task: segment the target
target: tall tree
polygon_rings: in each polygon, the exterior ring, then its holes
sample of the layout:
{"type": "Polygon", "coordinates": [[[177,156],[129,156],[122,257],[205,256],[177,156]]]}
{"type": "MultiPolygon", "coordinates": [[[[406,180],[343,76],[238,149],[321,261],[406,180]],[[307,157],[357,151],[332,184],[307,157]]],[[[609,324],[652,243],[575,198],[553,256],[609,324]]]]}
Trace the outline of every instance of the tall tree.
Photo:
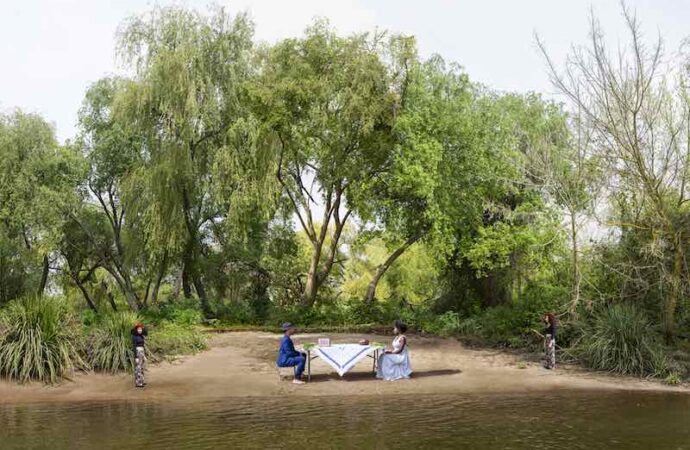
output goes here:
{"type": "MultiPolygon", "coordinates": [[[[136,241],[140,231],[131,220],[127,220],[129,211],[123,201],[124,191],[128,177],[144,162],[141,154],[142,143],[128,123],[114,115],[113,110],[116,96],[125,89],[127,81],[115,78],[105,78],[96,82],[88,89],[79,116],[81,132],[80,141],[90,166],[90,171],[86,185],[93,202],[89,201],[85,208],[91,207],[91,202],[103,216],[108,228],[106,234],[98,233],[76,215],[73,220],[84,228],[82,237],[92,240],[90,248],[103,252],[95,258],[110,274],[122,292],[131,309],[138,310],[143,306],[143,301],[135,290],[132,267],[136,260],[135,256],[142,250],[136,241]],[[110,245],[104,247],[100,242],[104,238],[110,241],[110,245]]],[[[82,217],[88,222],[88,213],[82,217]]]]}
{"type": "Polygon", "coordinates": [[[116,111],[138,127],[143,142],[145,163],[130,179],[130,193],[136,214],[141,215],[145,223],[144,234],[150,250],[170,255],[181,255],[185,286],[193,285],[206,314],[210,313],[203,271],[204,256],[207,252],[209,225],[223,214],[213,198],[212,168],[219,154],[227,150],[228,131],[244,114],[244,84],[250,74],[253,27],[245,15],[231,17],[222,9],[216,9],[210,17],[178,8],[157,8],[147,15],[130,19],[122,29],[119,39],[120,52],[126,62],[135,70],[136,77],[116,103],[116,111]]]}
{"type": "MultiPolygon", "coordinates": [[[[404,254],[410,246],[422,239],[432,239],[442,233],[448,219],[441,201],[441,191],[447,186],[441,178],[444,152],[459,149],[463,164],[454,166],[458,170],[451,176],[464,180],[472,179],[470,163],[477,157],[467,135],[467,124],[473,96],[473,89],[466,75],[455,65],[448,66],[440,57],[435,56],[423,63],[412,62],[401,110],[396,119],[393,132],[396,140],[390,169],[372,180],[367,189],[360,194],[357,204],[359,214],[365,218],[372,217],[375,223],[374,228],[393,247],[391,252],[376,269],[367,288],[365,302],[374,301],[378,283],[398,258],[404,254]]],[[[461,183],[464,192],[454,192],[468,202],[476,185],[472,183],[461,183]]]]}
{"type": "Polygon", "coordinates": [[[389,53],[395,62],[387,65],[380,56],[387,41],[378,36],[357,35],[346,38],[338,37],[324,22],[316,22],[301,39],[287,39],[268,50],[259,79],[253,90],[257,110],[275,135],[279,152],[277,177],[312,248],[311,258],[302,296],[304,305],[311,305],[316,301],[318,291],[329,275],[335,263],[342,231],[354,212],[349,201],[362,186],[388,169],[393,146],[391,131],[404,86],[399,79],[405,75],[396,69],[405,67],[394,52],[389,53]]]}
{"type": "Polygon", "coordinates": [[[49,276],[51,259],[55,259],[57,246],[61,238],[60,231],[76,198],[76,187],[83,174],[84,165],[73,147],[58,145],[52,126],[39,116],[18,111],[8,115],[0,115],[0,245],[5,248],[0,248],[0,275],[7,278],[0,281],[0,300],[6,300],[22,294],[31,287],[40,295],[45,290],[49,276]],[[40,273],[40,278],[31,281],[31,273],[40,273]],[[37,271],[33,270],[36,264],[41,268],[37,271]]]}
{"type": "Polygon", "coordinates": [[[664,333],[669,340],[674,336],[675,318],[687,272],[685,265],[685,243],[689,232],[683,225],[688,196],[687,187],[689,174],[690,150],[687,139],[687,109],[682,100],[667,84],[663,59],[663,48],[661,40],[649,46],[644,42],[640,24],[634,13],[623,5],[623,13],[630,37],[628,45],[612,56],[598,21],[592,16],[589,46],[577,49],[569,58],[564,71],[560,72],[545,51],[544,45],[540,44],[548,65],[553,83],[588,120],[597,141],[597,147],[609,173],[610,191],[633,196],[639,203],[643,217],[652,218],[641,225],[658,237],[656,245],[665,250],[660,253],[658,268],[667,290],[662,311],[664,333]]]}

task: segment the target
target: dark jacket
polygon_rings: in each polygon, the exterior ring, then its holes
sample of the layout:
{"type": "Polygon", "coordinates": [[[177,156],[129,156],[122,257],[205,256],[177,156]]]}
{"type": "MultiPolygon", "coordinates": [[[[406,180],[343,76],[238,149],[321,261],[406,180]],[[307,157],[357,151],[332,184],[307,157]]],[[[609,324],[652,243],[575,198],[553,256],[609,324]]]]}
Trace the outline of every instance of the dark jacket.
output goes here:
{"type": "Polygon", "coordinates": [[[145,338],[147,335],[147,329],[144,327],[141,334],[136,333],[136,329],[132,329],[131,333],[132,335],[132,339],[133,349],[136,354],[136,348],[139,347],[144,347],[145,345],[145,338]]]}
{"type": "Polygon", "coordinates": [[[278,366],[282,367],[290,364],[289,359],[302,355],[294,349],[294,345],[292,339],[288,335],[284,335],[281,342],[276,363],[278,366]]]}

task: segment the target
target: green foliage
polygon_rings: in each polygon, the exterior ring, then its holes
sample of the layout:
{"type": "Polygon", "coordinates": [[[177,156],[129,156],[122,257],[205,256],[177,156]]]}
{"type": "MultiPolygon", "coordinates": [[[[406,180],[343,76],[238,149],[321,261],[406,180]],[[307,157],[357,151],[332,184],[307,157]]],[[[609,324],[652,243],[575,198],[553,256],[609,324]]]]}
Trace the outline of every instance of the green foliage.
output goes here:
{"type": "Polygon", "coordinates": [[[573,352],[584,365],[593,369],[640,376],[662,376],[666,373],[668,362],[663,350],[658,341],[658,337],[646,316],[634,306],[623,304],[616,304],[596,310],[592,321],[583,326],[581,339],[574,345],[573,352]]]}
{"type": "Polygon", "coordinates": [[[448,311],[437,317],[431,329],[436,333],[442,336],[449,336],[456,335],[464,331],[468,331],[467,328],[470,324],[465,324],[465,321],[462,322],[458,312],[448,311]]]}
{"type": "Polygon", "coordinates": [[[219,320],[223,322],[235,324],[252,324],[257,322],[257,315],[250,302],[246,300],[227,300],[222,302],[213,302],[212,305],[214,312],[214,316],[219,320]]]}
{"type": "Polygon", "coordinates": [[[72,146],[58,146],[53,129],[43,118],[17,110],[11,114],[0,114],[0,304],[27,293],[42,293],[48,273],[45,260],[56,249],[61,237],[62,226],[77,199],[78,185],[85,173],[84,161],[72,146]]]}
{"type": "Polygon", "coordinates": [[[187,326],[191,326],[198,325],[202,322],[203,316],[200,310],[198,301],[191,299],[172,301],[161,304],[157,309],[150,309],[146,311],[146,317],[156,322],[163,321],[173,322],[180,325],[187,326]]]}
{"type": "Polygon", "coordinates": [[[148,351],[159,357],[172,357],[180,355],[191,354],[207,349],[206,337],[199,329],[170,322],[163,321],[149,331],[149,336],[147,339],[147,347],[148,351]]]}
{"type": "Polygon", "coordinates": [[[668,374],[664,380],[664,383],[668,385],[675,386],[682,384],[683,381],[681,376],[676,372],[672,372],[668,374]]]}
{"type": "Polygon", "coordinates": [[[135,314],[130,312],[120,312],[104,315],[91,329],[87,342],[87,361],[93,369],[112,373],[129,370],[133,367],[132,338],[131,331],[134,325],[140,321],[139,317],[135,314]]]}
{"type": "MultiPolygon", "coordinates": [[[[439,262],[435,256],[432,249],[422,241],[409,248],[386,273],[379,283],[376,293],[376,298],[383,303],[396,299],[404,299],[410,303],[418,305],[429,299],[434,297],[437,292],[435,281],[439,274],[439,262]]],[[[364,298],[369,283],[378,266],[383,262],[391,251],[387,246],[386,238],[382,238],[365,236],[362,240],[355,242],[351,247],[350,256],[345,264],[345,268],[339,290],[347,298],[364,298]]]]}
{"type": "Polygon", "coordinates": [[[43,298],[31,296],[11,301],[0,313],[0,375],[10,379],[25,382],[32,380],[38,380],[48,383],[54,383],[65,377],[69,377],[75,368],[83,368],[84,364],[79,352],[80,333],[75,320],[68,312],[64,302],[57,298],[43,298]]]}

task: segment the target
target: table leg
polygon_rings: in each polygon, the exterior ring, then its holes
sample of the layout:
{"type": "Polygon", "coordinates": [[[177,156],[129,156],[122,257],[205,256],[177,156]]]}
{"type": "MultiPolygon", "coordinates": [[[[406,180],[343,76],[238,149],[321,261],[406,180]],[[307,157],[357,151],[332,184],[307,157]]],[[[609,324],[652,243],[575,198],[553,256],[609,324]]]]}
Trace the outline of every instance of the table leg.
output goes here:
{"type": "Polygon", "coordinates": [[[311,381],[311,359],[310,352],[308,349],[307,354],[307,365],[308,377],[308,381],[311,381]]]}
{"type": "Polygon", "coordinates": [[[373,370],[374,376],[376,373],[376,367],[378,359],[378,349],[374,352],[373,370]]]}

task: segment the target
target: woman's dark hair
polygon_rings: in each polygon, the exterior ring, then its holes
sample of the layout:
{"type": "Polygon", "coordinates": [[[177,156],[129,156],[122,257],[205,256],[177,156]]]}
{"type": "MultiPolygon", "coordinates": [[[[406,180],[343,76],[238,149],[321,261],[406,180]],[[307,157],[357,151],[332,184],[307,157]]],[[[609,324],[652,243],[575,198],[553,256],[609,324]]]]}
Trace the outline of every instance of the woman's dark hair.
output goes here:
{"type": "Polygon", "coordinates": [[[554,314],[549,312],[549,313],[544,314],[544,315],[547,319],[550,325],[556,325],[557,323],[557,319],[554,314]]]}
{"type": "Polygon", "coordinates": [[[405,333],[407,330],[407,325],[400,320],[396,320],[394,323],[394,325],[400,332],[401,333],[405,333]]]}

